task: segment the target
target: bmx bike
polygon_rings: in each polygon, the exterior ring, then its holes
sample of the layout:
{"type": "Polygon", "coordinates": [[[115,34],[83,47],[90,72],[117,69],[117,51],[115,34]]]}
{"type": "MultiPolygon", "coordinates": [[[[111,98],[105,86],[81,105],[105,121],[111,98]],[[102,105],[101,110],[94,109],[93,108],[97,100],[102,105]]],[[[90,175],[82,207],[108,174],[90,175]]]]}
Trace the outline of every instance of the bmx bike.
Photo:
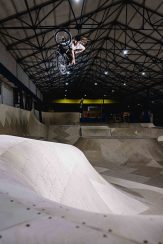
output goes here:
{"type": "Polygon", "coordinates": [[[55,40],[58,45],[58,48],[56,54],[56,59],[57,67],[61,74],[64,75],[68,72],[71,65],[70,64],[70,58],[68,54],[71,50],[70,51],[70,46],[72,41],[72,37],[68,30],[63,29],[65,30],[58,30],[55,34],[55,40]]]}

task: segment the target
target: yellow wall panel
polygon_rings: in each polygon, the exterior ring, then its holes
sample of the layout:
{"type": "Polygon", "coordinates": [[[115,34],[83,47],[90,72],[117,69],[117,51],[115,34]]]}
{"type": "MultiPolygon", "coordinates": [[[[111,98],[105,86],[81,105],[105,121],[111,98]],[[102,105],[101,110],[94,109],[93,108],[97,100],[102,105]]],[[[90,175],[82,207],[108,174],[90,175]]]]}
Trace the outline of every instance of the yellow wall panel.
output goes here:
{"type": "MultiPolygon", "coordinates": [[[[107,99],[102,100],[104,99],[84,99],[83,102],[83,104],[104,104],[102,103],[106,104],[110,104],[117,103],[113,100],[107,99]]],[[[54,102],[52,103],[65,104],[79,104],[81,103],[81,99],[57,99],[52,101],[54,102]]]]}

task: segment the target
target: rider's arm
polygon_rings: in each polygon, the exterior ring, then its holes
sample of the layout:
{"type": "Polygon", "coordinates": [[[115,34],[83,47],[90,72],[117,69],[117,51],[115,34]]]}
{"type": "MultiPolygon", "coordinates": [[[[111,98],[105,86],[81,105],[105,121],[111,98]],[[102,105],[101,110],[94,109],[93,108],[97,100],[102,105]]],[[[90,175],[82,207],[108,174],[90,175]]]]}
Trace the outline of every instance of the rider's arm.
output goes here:
{"type": "Polygon", "coordinates": [[[75,52],[72,48],[71,52],[72,50],[72,64],[75,64],[76,63],[75,56],[75,52]]]}

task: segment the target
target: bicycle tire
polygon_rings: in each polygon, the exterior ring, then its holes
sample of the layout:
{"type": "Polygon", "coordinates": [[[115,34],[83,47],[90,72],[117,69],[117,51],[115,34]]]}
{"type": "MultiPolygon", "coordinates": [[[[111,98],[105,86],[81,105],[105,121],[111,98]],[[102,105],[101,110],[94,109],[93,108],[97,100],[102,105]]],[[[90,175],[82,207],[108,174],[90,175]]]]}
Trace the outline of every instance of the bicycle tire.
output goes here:
{"type": "Polygon", "coordinates": [[[55,40],[58,45],[69,46],[72,40],[72,37],[70,33],[66,30],[58,30],[55,34],[55,40]]]}
{"type": "Polygon", "coordinates": [[[63,75],[67,74],[68,69],[67,68],[67,61],[65,57],[63,56],[65,55],[61,55],[61,54],[57,56],[57,67],[61,74],[63,75]]]}

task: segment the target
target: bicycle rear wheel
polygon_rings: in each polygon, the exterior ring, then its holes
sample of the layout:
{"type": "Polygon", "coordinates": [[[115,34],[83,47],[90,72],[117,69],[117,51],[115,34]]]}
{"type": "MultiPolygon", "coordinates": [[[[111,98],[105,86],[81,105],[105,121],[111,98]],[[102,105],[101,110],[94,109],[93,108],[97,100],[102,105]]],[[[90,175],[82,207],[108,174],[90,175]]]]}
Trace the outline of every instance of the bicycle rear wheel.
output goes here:
{"type": "Polygon", "coordinates": [[[67,66],[67,60],[65,56],[60,54],[60,55],[57,56],[57,66],[61,74],[63,75],[67,74],[68,69],[67,66]]]}
{"type": "Polygon", "coordinates": [[[59,30],[55,33],[55,37],[56,43],[61,45],[66,46],[70,45],[71,41],[72,41],[72,37],[70,33],[66,30],[59,30]]]}

